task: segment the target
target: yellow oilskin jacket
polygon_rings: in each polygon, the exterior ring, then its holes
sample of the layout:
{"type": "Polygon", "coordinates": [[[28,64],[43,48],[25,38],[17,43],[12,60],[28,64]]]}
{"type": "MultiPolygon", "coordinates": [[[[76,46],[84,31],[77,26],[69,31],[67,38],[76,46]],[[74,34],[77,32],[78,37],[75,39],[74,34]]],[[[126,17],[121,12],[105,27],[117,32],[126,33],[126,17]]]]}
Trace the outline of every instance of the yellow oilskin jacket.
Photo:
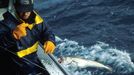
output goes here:
{"type": "MultiPolygon", "coordinates": [[[[47,48],[50,48],[46,45],[48,42],[51,47],[49,47],[55,49],[55,38],[53,33],[46,23],[45,24],[44,19],[39,16],[36,12],[32,12],[32,14],[28,20],[29,21],[17,20],[8,12],[4,14],[4,16],[5,20],[1,22],[5,25],[6,25],[2,32],[4,33],[10,31],[12,34],[10,38],[9,36],[9,33],[7,36],[7,34],[4,36],[9,37],[7,40],[5,40],[1,40],[5,43],[3,44],[2,42],[1,45],[6,47],[6,45],[4,45],[7,42],[8,43],[7,44],[11,45],[13,44],[6,41],[8,40],[9,41],[14,42],[16,46],[16,48],[12,49],[14,53],[15,52],[18,56],[18,57],[22,58],[26,56],[36,52],[37,50],[37,48],[40,41],[43,46],[44,44],[44,48],[48,49],[46,51],[50,50],[47,48]]],[[[53,53],[53,50],[52,51],[53,53]]]]}

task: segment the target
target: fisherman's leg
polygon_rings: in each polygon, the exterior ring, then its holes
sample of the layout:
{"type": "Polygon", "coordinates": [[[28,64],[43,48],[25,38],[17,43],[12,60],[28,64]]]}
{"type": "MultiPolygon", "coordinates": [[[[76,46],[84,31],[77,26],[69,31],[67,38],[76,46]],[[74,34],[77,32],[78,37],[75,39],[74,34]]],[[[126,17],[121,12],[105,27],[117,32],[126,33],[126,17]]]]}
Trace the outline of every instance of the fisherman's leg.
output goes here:
{"type": "MultiPolygon", "coordinates": [[[[50,75],[47,70],[43,69],[41,69],[45,67],[41,66],[39,67],[33,65],[34,66],[29,66],[25,67],[25,75],[50,75]],[[40,67],[41,67],[43,67],[41,68],[40,67]],[[26,70],[27,70],[27,71],[26,72],[26,70]]],[[[38,65],[39,65],[39,64],[38,63],[38,65]]]]}
{"type": "Polygon", "coordinates": [[[30,74],[33,75],[51,75],[49,73],[40,61],[38,57],[35,57],[34,62],[34,63],[38,65],[39,66],[35,66],[34,64],[34,71],[30,74]]]}
{"type": "MultiPolygon", "coordinates": [[[[1,68],[0,74],[7,75],[23,75],[22,71],[21,70],[17,64],[12,60],[11,55],[10,57],[8,56],[7,58],[5,55],[0,64],[0,70],[1,68]]],[[[1,57],[1,56],[0,55],[0,57],[1,57]]],[[[3,56],[2,55],[2,57],[3,57],[3,56]]]]}
{"type": "Polygon", "coordinates": [[[9,62],[11,62],[7,59],[10,59],[6,57],[8,56],[6,56],[1,53],[0,56],[0,61],[1,59],[0,64],[0,74],[3,74],[8,75],[8,73],[12,72],[10,71],[11,67],[9,66],[11,66],[9,62]]]}
{"type": "Polygon", "coordinates": [[[26,56],[25,59],[27,59],[27,60],[25,60],[23,59],[23,63],[25,63],[23,64],[24,66],[23,67],[25,70],[26,73],[29,75],[51,75],[48,72],[42,64],[38,58],[38,56],[34,53],[29,56],[26,56]],[[28,61],[27,61],[28,60],[28,61]]]}

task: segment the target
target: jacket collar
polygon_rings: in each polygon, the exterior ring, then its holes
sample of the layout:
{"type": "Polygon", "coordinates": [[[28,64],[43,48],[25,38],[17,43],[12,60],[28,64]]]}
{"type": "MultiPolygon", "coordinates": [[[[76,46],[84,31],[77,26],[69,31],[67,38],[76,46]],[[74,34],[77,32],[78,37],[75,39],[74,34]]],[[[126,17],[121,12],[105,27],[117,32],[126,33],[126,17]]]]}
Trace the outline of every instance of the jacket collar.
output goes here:
{"type": "MultiPolygon", "coordinates": [[[[18,25],[22,23],[25,23],[23,20],[15,18],[11,13],[7,11],[7,12],[3,14],[4,20],[7,25],[12,29],[13,29],[18,25]]],[[[43,22],[43,20],[34,10],[33,13],[35,16],[35,17],[31,19],[33,19],[32,23],[27,23],[29,24],[28,27],[30,29],[32,29],[34,25],[39,24],[43,22]]]]}
{"type": "Polygon", "coordinates": [[[20,19],[23,23],[34,24],[39,24],[43,22],[43,19],[34,11],[31,13],[32,15],[29,20],[29,21],[26,22],[21,19],[20,19]]]}
{"type": "Polygon", "coordinates": [[[39,24],[43,22],[43,20],[34,10],[35,15],[36,13],[35,20],[35,24],[39,24]]]}
{"type": "MultiPolygon", "coordinates": [[[[25,22],[24,21],[20,19],[16,19],[11,13],[7,11],[7,12],[3,14],[4,19],[7,20],[13,21],[19,23],[25,22]]],[[[35,20],[31,23],[39,24],[43,22],[43,20],[34,10],[33,13],[35,16],[33,19],[35,20]]],[[[17,15],[16,14],[16,16],[17,16],[17,15]]]]}

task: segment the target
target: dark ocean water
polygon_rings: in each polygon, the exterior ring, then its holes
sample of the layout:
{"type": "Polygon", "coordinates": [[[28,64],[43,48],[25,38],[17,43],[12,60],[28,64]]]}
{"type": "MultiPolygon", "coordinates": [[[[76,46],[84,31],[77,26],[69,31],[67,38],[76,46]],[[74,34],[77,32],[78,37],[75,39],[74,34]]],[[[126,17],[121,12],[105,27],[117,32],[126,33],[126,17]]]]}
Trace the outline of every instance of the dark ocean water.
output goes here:
{"type": "Polygon", "coordinates": [[[52,28],[56,35],[57,35],[62,38],[68,38],[68,39],[77,41],[81,44],[85,46],[90,46],[94,44],[98,41],[104,42],[110,44],[111,47],[114,47],[121,50],[124,50],[130,53],[133,58],[134,52],[134,0],[44,0],[37,0],[37,6],[35,3],[35,7],[39,12],[42,16],[45,16],[48,23],[52,28]]]}
{"type": "Polygon", "coordinates": [[[131,57],[132,61],[134,61],[134,16],[134,0],[36,0],[35,3],[35,7],[43,17],[46,17],[46,20],[48,23],[52,28],[56,35],[63,39],[67,38],[67,39],[76,41],[81,45],[86,46],[84,47],[89,47],[95,44],[99,41],[99,42],[103,42],[107,44],[109,44],[110,47],[118,49],[122,51],[125,51],[129,53],[131,57]]]}

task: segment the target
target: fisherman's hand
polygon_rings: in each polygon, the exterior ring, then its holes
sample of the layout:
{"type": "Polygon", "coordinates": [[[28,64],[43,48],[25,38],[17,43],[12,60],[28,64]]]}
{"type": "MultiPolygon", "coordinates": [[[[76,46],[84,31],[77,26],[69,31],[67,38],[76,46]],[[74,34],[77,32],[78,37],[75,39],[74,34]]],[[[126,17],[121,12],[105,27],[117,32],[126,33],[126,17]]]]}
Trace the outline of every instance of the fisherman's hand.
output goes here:
{"type": "Polygon", "coordinates": [[[13,30],[13,34],[14,38],[19,39],[24,36],[26,36],[26,27],[29,25],[25,23],[23,23],[19,25],[13,30]]]}
{"type": "Polygon", "coordinates": [[[56,47],[54,43],[51,41],[46,41],[44,44],[44,49],[45,53],[49,53],[52,54],[54,51],[56,47]]]}

